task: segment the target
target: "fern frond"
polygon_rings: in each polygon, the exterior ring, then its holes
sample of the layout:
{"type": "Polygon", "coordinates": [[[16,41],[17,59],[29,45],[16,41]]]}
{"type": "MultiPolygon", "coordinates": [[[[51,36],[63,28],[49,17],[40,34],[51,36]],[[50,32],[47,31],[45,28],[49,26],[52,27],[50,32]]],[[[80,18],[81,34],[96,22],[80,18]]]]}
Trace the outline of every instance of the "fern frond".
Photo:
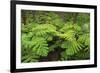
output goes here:
{"type": "Polygon", "coordinates": [[[48,34],[52,34],[56,33],[56,27],[52,25],[48,24],[43,24],[39,25],[36,27],[32,29],[32,33],[33,32],[35,36],[43,36],[48,34]]]}
{"type": "Polygon", "coordinates": [[[67,50],[66,48],[66,54],[69,55],[74,55],[74,54],[79,52],[82,48],[82,44],[81,44],[78,42],[74,41],[70,43],[70,47],[69,45],[67,50]]]}
{"type": "Polygon", "coordinates": [[[34,28],[38,25],[40,24],[35,23],[31,23],[29,24],[25,24],[27,25],[22,24],[21,26],[21,30],[23,33],[27,33],[32,31],[32,28],[34,28]]]}
{"type": "Polygon", "coordinates": [[[32,44],[31,48],[32,46],[32,51],[36,53],[38,55],[43,56],[47,56],[49,51],[48,45],[44,38],[38,38],[40,37],[36,38],[32,38],[32,44]]]}
{"type": "Polygon", "coordinates": [[[77,31],[75,32],[80,31],[81,31],[81,27],[79,25],[70,23],[68,23],[64,25],[60,30],[60,31],[65,33],[70,30],[77,31]]]}
{"type": "Polygon", "coordinates": [[[75,54],[75,58],[78,59],[84,60],[85,59],[90,59],[90,50],[87,46],[87,48],[80,50],[80,52],[75,54]]]}
{"type": "Polygon", "coordinates": [[[91,45],[90,44],[90,35],[88,34],[82,34],[84,35],[80,35],[78,41],[85,44],[87,46],[91,45]]]}
{"type": "Polygon", "coordinates": [[[73,41],[75,38],[75,32],[72,30],[68,30],[70,31],[66,31],[66,33],[61,34],[57,34],[60,38],[64,38],[66,40],[73,41]]]}
{"type": "Polygon", "coordinates": [[[27,53],[26,51],[24,56],[23,54],[21,60],[21,61],[25,63],[30,62],[36,62],[40,60],[37,60],[41,57],[39,56],[34,53],[30,51],[30,52],[27,53]]]}

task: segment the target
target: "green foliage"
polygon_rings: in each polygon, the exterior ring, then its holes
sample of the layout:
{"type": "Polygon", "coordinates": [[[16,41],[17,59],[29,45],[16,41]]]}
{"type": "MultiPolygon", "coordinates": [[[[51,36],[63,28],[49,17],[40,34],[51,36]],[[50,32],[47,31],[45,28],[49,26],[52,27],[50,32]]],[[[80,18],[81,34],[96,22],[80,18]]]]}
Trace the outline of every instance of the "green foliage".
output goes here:
{"type": "Polygon", "coordinates": [[[80,53],[81,49],[82,50],[84,46],[88,46],[89,49],[89,43],[90,45],[89,38],[89,33],[85,34],[84,33],[83,31],[82,33],[81,27],[75,24],[76,25],[66,24],[66,28],[65,25],[61,30],[62,33],[63,31],[64,35],[63,36],[59,36],[65,38],[65,40],[66,41],[62,42],[61,47],[64,48],[65,48],[65,51],[60,55],[62,56],[61,59],[62,60],[66,59],[65,60],[67,59],[71,56],[76,55],[74,54],[80,53]],[[80,33],[82,34],[79,34],[80,33]]]}
{"type": "Polygon", "coordinates": [[[39,24],[51,24],[57,27],[57,28],[61,28],[63,24],[63,20],[60,18],[60,16],[56,14],[57,12],[56,13],[50,12],[38,11],[35,15],[35,21],[33,21],[39,24]]]}
{"type": "Polygon", "coordinates": [[[22,16],[21,35],[21,47],[22,49],[21,54],[22,54],[21,58],[22,62],[26,63],[29,62],[36,62],[40,61],[40,58],[46,57],[52,52],[58,49],[61,49],[59,60],[78,60],[89,59],[90,57],[90,36],[89,31],[90,33],[89,20],[89,15],[85,13],[62,13],[56,12],[38,11],[22,11],[22,14],[26,16],[27,22],[23,22],[23,18],[24,19],[22,16]],[[83,23],[82,19],[85,19],[83,23]],[[87,18],[83,16],[85,16],[86,14],[87,18]],[[82,24],[80,23],[81,21],[82,23],[82,24]]]}
{"type": "Polygon", "coordinates": [[[49,51],[49,48],[47,47],[48,45],[44,38],[38,38],[40,37],[36,38],[32,38],[32,44],[31,42],[32,51],[36,53],[37,55],[42,56],[47,56],[49,51]]]}

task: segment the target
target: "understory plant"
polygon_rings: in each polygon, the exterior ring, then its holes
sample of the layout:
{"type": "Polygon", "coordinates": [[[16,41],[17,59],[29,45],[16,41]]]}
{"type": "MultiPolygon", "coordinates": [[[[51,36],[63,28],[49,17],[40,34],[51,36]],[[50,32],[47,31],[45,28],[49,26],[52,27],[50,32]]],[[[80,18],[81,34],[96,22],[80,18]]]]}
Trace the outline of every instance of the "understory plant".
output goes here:
{"type": "MultiPolygon", "coordinates": [[[[54,50],[56,54],[57,50],[61,50],[59,51],[61,52],[57,53],[57,56],[60,56],[55,59],[55,61],[76,60],[82,60],[89,59],[90,57],[90,37],[89,14],[85,13],[67,13],[55,12],[37,11],[31,11],[23,10],[22,13],[21,33],[21,61],[25,63],[34,62],[41,62],[42,57],[43,58],[49,58],[50,53],[54,52],[54,50]]],[[[54,58],[53,60],[55,54],[51,54],[51,60],[49,59],[46,61],[54,61],[54,58]]]]}

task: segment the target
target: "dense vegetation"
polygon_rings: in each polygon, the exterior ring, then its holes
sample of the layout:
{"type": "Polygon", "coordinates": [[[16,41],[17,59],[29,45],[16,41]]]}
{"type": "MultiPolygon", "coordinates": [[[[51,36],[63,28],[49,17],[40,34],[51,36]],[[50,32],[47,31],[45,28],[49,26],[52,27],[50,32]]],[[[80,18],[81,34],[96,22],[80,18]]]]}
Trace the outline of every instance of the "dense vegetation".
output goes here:
{"type": "Polygon", "coordinates": [[[21,61],[25,63],[32,62],[52,61],[57,61],[74,60],[85,60],[90,58],[90,24],[90,15],[87,13],[83,13],[65,12],[59,12],[41,11],[36,11],[26,10],[22,10],[21,13],[21,48],[21,61]]]}

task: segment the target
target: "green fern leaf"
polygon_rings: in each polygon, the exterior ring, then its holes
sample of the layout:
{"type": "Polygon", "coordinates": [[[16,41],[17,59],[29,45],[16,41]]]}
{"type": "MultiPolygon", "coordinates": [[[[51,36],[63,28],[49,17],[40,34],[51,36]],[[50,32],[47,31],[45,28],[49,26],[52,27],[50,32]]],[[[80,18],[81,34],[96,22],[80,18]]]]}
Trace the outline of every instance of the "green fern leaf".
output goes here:
{"type": "Polygon", "coordinates": [[[38,38],[40,37],[36,38],[31,39],[33,40],[32,43],[33,41],[32,45],[33,43],[32,50],[34,53],[35,51],[37,55],[43,56],[47,56],[49,51],[48,45],[44,38],[38,38]]]}

